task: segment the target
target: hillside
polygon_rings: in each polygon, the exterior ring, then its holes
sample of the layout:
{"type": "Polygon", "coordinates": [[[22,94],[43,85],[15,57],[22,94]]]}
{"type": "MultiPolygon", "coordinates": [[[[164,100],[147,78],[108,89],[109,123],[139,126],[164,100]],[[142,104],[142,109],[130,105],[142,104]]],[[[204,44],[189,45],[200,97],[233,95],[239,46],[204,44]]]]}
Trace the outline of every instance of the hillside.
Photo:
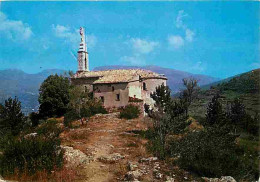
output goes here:
{"type": "Polygon", "coordinates": [[[17,96],[22,103],[22,107],[25,112],[30,111],[33,109],[37,109],[38,105],[38,91],[41,84],[48,76],[55,73],[60,74],[64,73],[64,70],[60,70],[56,69],[45,70],[39,73],[35,74],[29,74],[17,69],[7,69],[9,70],[4,70],[0,71],[0,102],[3,102],[5,99],[9,97],[13,97],[17,96]]]}
{"type": "Polygon", "coordinates": [[[260,101],[259,97],[260,91],[260,69],[256,69],[249,72],[243,73],[233,77],[225,79],[225,80],[211,84],[210,89],[203,90],[206,88],[204,86],[199,96],[199,101],[196,101],[192,106],[191,111],[193,111],[197,113],[201,113],[202,116],[205,116],[206,111],[206,107],[208,103],[213,96],[216,92],[220,92],[222,98],[224,103],[228,103],[230,101],[236,99],[234,98],[239,98],[242,100],[246,107],[246,109],[251,115],[255,115],[256,113],[260,113],[260,101]]]}
{"type": "Polygon", "coordinates": [[[189,77],[193,77],[199,81],[200,86],[207,85],[214,82],[219,81],[220,79],[204,75],[196,74],[194,74],[178,70],[168,68],[164,68],[157,66],[145,66],[141,67],[135,66],[122,66],[115,65],[111,66],[103,66],[94,68],[94,70],[100,70],[119,69],[141,69],[150,70],[157,73],[162,74],[163,74],[168,78],[167,83],[171,90],[172,90],[172,94],[174,94],[180,91],[183,87],[182,79],[185,78],[189,77]]]}

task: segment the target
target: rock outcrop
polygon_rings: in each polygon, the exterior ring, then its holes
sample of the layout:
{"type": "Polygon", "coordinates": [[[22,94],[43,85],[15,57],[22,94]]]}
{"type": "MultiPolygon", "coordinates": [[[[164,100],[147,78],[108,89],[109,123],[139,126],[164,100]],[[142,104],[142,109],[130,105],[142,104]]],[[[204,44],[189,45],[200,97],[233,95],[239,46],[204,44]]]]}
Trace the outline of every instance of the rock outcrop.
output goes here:
{"type": "Polygon", "coordinates": [[[89,164],[92,160],[93,162],[93,156],[88,156],[84,153],[79,150],[75,149],[72,147],[65,146],[61,146],[62,150],[63,148],[65,152],[64,155],[64,157],[67,162],[66,166],[71,166],[75,167],[85,164],[89,164]]]}
{"type": "Polygon", "coordinates": [[[223,176],[220,178],[211,178],[203,177],[201,178],[205,180],[205,182],[236,182],[236,181],[233,177],[229,176],[223,176]]]}

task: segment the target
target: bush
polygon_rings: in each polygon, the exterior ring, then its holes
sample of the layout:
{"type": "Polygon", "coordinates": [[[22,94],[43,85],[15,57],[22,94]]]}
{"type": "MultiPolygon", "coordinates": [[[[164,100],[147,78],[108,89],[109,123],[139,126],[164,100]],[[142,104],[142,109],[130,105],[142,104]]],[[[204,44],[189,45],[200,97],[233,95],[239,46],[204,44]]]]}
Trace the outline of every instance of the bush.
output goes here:
{"type": "Polygon", "coordinates": [[[73,109],[69,109],[71,110],[68,110],[64,116],[64,126],[68,127],[72,127],[72,121],[74,121],[78,119],[79,119],[78,115],[73,109]]]}
{"type": "Polygon", "coordinates": [[[63,131],[61,129],[57,127],[57,120],[55,119],[50,119],[48,120],[42,124],[37,128],[36,128],[35,132],[36,131],[38,135],[42,135],[49,138],[53,137],[54,138],[58,138],[60,133],[63,131]]]}
{"type": "MultiPolygon", "coordinates": [[[[78,86],[73,86],[69,91],[69,95],[70,99],[68,104],[68,108],[66,113],[64,116],[64,125],[68,127],[72,127],[71,122],[82,118],[87,118],[99,113],[105,114],[107,113],[106,109],[102,106],[102,103],[95,98],[93,98],[93,93],[88,91],[89,90],[82,90],[82,88],[78,86]]],[[[81,121],[83,125],[83,120],[81,120],[81,121]]]]}
{"type": "Polygon", "coordinates": [[[257,170],[252,168],[252,164],[254,164],[253,160],[248,158],[246,159],[243,151],[238,148],[235,143],[235,137],[225,132],[211,129],[207,131],[193,132],[188,134],[188,135],[177,141],[172,141],[170,145],[171,156],[178,158],[177,163],[183,168],[197,173],[202,176],[213,177],[228,176],[232,176],[238,180],[244,178],[247,174],[246,178],[252,180],[257,172],[257,170]],[[246,163],[242,161],[247,161],[246,163]]]}
{"type": "Polygon", "coordinates": [[[140,111],[138,107],[133,105],[126,105],[128,106],[124,107],[120,113],[120,118],[132,119],[137,118],[139,117],[140,113],[140,111]]]}
{"type": "Polygon", "coordinates": [[[51,172],[54,168],[58,168],[62,167],[63,161],[63,151],[60,147],[60,142],[59,135],[61,131],[56,125],[56,121],[52,120],[41,125],[36,129],[37,135],[35,136],[30,135],[26,135],[20,138],[9,135],[7,135],[0,140],[0,146],[2,154],[0,154],[0,174],[4,176],[11,175],[17,172],[20,174],[24,173],[28,173],[31,175],[38,171],[46,170],[47,172],[51,172]]]}
{"type": "Polygon", "coordinates": [[[107,114],[108,113],[106,109],[101,105],[103,104],[98,104],[100,103],[96,104],[92,107],[90,108],[92,115],[99,114],[99,113],[102,114],[107,114]]]}
{"type": "Polygon", "coordinates": [[[31,126],[33,127],[37,127],[39,125],[40,121],[41,118],[39,113],[33,112],[31,114],[30,112],[29,118],[31,122],[31,126]]]}

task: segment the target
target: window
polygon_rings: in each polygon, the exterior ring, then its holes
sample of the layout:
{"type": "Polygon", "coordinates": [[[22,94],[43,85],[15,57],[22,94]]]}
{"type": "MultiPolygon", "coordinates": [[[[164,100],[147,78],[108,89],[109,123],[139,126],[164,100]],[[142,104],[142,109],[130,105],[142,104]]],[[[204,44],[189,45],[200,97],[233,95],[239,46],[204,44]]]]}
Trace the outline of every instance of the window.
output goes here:
{"type": "Polygon", "coordinates": [[[147,90],[146,85],[145,81],[144,83],[143,81],[143,90],[147,90]]]}
{"type": "Polygon", "coordinates": [[[100,98],[102,102],[103,104],[104,102],[104,96],[100,96],[100,98]]]}
{"type": "Polygon", "coordinates": [[[112,91],[114,91],[115,90],[113,85],[112,87],[112,91]]]}
{"type": "Polygon", "coordinates": [[[120,101],[120,94],[116,94],[116,100],[119,101],[120,101]]]}

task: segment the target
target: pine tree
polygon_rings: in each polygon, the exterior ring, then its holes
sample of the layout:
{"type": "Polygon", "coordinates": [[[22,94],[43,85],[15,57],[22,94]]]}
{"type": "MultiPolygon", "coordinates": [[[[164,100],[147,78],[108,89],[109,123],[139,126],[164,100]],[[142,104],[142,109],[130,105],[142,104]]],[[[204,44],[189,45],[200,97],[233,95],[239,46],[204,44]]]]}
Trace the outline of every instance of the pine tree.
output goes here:
{"type": "Polygon", "coordinates": [[[161,110],[166,111],[167,107],[168,106],[170,105],[172,101],[171,96],[171,91],[168,86],[166,86],[163,84],[157,87],[156,88],[155,92],[151,93],[151,97],[155,102],[155,106],[159,109],[163,109],[161,110]]]}
{"type": "Polygon", "coordinates": [[[218,126],[225,124],[223,123],[226,118],[225,117],[225,113],[223,111],[222,106],[219,100],[220,96],[219,94],[218,94],[214,96],[209,104],[207,109],[206,120],[207,121],[206,125],[213,126],[213,125],[218,126]]]}
{"type": "Polygon", "coordinates": [[[25,122],[24,115],[21,110],[21,103],[15,96],[15,99],[10,98],[5,101],[5,105],[4,106],[1,110],[1,116],[0,125],[3,132],[9,132],[13,135],[17,135],[23,128],[25,122]]]}

